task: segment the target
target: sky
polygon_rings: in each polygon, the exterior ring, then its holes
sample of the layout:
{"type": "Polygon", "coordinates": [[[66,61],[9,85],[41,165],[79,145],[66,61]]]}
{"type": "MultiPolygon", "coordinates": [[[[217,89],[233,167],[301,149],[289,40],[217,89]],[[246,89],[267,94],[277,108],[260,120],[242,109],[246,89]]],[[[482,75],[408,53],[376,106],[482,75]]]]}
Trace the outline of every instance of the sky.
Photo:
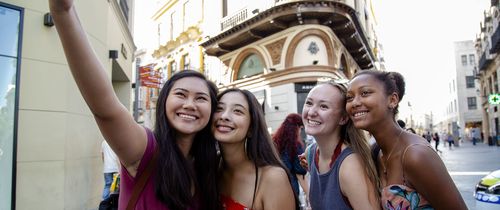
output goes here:
{"type": "Polygon", "coordinates": [[[453,41],[473,40],[480,31],[480,23],[483,19],[483,11],[489,9],[490,0],[388,0],[372,0],[377,21],[377,34],[384,48],[384,54],[387,71],[399,71],[406,78],[406,94],[402,103],[406,104],[410,102],[411,110],[402,106],[401,116],[408,116],[411,112],[413,116],[433,113],[435,119],[443,114],[449,101],[447,100],[449,93],[448,85],[455,70],[455,62],[453,41]]]}

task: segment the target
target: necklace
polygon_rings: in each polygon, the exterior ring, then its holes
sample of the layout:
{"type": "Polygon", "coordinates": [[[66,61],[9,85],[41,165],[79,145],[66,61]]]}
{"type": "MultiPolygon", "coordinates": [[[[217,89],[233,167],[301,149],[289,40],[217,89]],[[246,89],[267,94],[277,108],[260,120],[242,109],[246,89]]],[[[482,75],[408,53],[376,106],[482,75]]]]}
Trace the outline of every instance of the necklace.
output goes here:
{"type": "Polygon", "coordinates": [[[392,148],[387,156],[387,158],[385,158],[384,163],[383,171],[386,176],[387,172],[387,162],[390,158],[394,150],[398,145],[399,142],[401,138],[400,138],[403,132],[402,128],[399,134],[395,144],[392,148]]]}

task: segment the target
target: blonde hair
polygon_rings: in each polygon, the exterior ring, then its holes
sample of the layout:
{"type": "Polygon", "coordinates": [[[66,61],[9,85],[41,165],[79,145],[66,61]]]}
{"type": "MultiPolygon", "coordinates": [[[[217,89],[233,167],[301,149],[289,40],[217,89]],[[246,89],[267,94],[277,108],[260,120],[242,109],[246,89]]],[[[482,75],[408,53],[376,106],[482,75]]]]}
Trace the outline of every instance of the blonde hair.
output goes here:
{"type": "MultiPolygon", "coordinates": [[[[345,144],[352,148],[355,153],[359,154],[365,167],[365,172],[370,180],[374,186],[375,195],[377,195],[377,201],[380,197],[378,189],[380,189],[380,180],[377,173],[374,161],[372,160],[371,150],[364,131],[360,129],[355,128],[354,124],[349,117],[348,120],[344,125],[340,125],[341,127],[340,136],[344,141],[345,144]]],[[[340,81],[331,80],[320,83],[317,85],[328,84],[336,88],[341,92],[343,99],[342,103],[344,104],[342,111],[344,116],[347,115],[346,106],[345,107],[346,102],[347,84],[346,86],[347,81],[340,81]]]]}

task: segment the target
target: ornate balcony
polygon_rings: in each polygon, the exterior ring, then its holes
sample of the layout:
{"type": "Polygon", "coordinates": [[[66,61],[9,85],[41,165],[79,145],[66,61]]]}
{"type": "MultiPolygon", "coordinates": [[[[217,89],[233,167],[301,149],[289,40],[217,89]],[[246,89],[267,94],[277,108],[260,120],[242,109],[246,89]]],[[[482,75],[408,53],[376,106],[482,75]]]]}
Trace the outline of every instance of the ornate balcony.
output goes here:
{"type": "Polygon", "coordinates": [[[372,51],[356,11],[351,4],[354,1],[348,0],[325,0],[321,1],[303,0],[276,0],[273,6],[252,16],[246,12],[248,8],[240,11],[234,15],[222,20],[221,25],[222,31],[214,37],[212,37],[200,45],[205,48],[208,55],[216,56],[220,56],[240,48],[274,34],[294,26],[308,24],[324,25],[331,28],[362,69],[371,68],[374,63],[375,57],[372,51]]]}
{"type": "Polygon", "coordinates": [[[491,62],[493,60],[490,57],[489,52],[488,54],[485,50],[481,56],[478,64],[478,67],[480,71],[485,70],[486,70],[486,69],[491,62]]]}
{"type": "Polygon", "coordinates": [[[497,27],[491,38],[492,48],[491,46],[490,53],[493,54],[494,54],[500,51],[500,27],[497,26],[497,27]]]}

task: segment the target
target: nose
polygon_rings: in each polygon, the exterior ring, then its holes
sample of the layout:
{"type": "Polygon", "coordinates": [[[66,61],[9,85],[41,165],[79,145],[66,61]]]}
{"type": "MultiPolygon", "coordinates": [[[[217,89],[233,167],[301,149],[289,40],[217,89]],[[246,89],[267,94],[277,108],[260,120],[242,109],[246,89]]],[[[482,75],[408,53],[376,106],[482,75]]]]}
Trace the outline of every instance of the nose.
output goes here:
{"type": "Polygon", "coordinates": [[[224,110],[220,112],[220,116],[219,119],[223,121],[230,121],[230,115],[227,110],[224,110]]]}
{"type": "Polygon", "coordinates": [[[196,108],[194,101],[194,99],[189,98],[185,100],[183,106],[184,109],[195,110],[196,108]]]}
{"type": "Polygon", "coordinates": [[[314,117],[317,115],[317,108],[316,106],[313,106],[309,107],[306,111],[307,116],[314,117]]]}
{"type": "Polygon", "coordinates": [[[350,105],[352,107],[357,107],[361,105],[360,100],[360,98],[356,96],[354,96],[351,101],[352,102],[350,102],[345,105],[350,105]]]}

